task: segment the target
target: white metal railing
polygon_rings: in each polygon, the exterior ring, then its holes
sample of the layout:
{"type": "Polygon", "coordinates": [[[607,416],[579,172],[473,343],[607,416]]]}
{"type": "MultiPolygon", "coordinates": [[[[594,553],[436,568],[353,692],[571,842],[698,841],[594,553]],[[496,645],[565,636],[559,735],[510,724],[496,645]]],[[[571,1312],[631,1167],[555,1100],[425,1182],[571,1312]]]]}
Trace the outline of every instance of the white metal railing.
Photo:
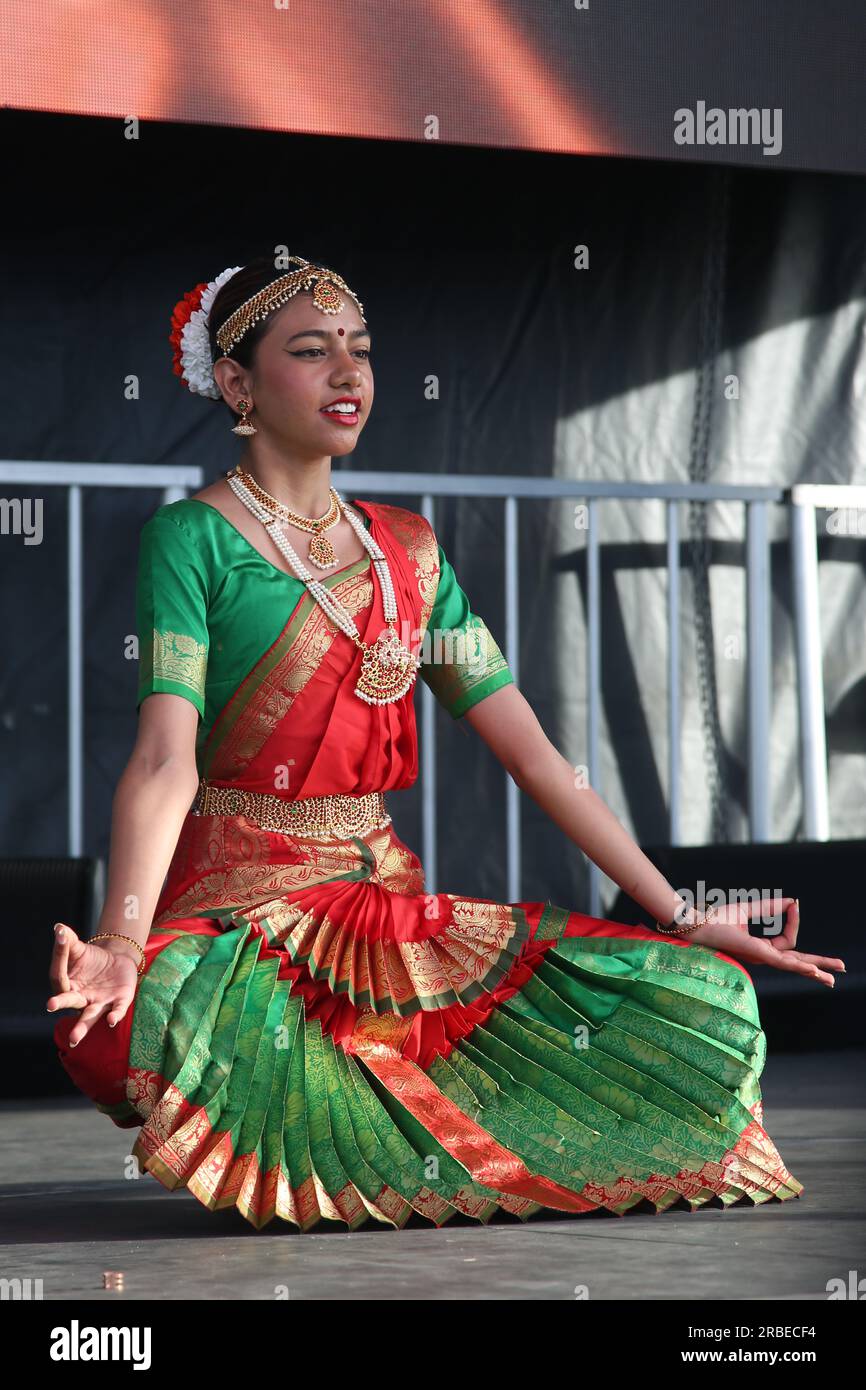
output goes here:
{"type": "Polygon", "coordinates": [[[0,486],[12,485],[21,488],[62,487],[68,494],[67,530],[68,544],[67,568],[68,660],[68,795],[67,804],[68,854],[75,858],[83,854],[84,754],[84,713],[83,690],[84,653],[83,634],[83,488],[115,488],[162,489],[164,503],[169,503],[204,485],[201,467],[122,464],[91,464],[2,460],[0,464],[0,486]]]}
{"type": "MultiPolygon", "coordinates": [[[[679,508],[682,503],[725,501],[741,502],[746,510],[748,780],[749,829],[752,841],[770,840],[770,805],[766,761],[771,719],[771,622],[769,504],[789,506],[798,679],[798,698],[805,835],[811,839],[829,839],[827,779],[815,513],[819,508],[866,507],[866,487],[799,485],[787,490],[776,486],[676,483],[622,483],[561,479],[371,472],[333,470],[335,485],[350,487],[354,495],[382,493],[421,497],[420,511],[434,524],[434,497],[501,497],[504,501],[504,655],[518,684],[518,500],[583,500],[587,507],[587,763],[590,785],[600,787],[601,653],[601,580],[598,502],[618,500],[665,501],[666,507],[668,596],[668,757],[669,835],[671,844],[680,844],[680,563],[679,508]]],[[[424,737],[422,796],[422,854],[429,889],[435,892],[436,818],[434,697],[426,686],[422,691],[422,730],[424,737]]],[[[510,777],[506,779],[508,902],[521,900],[519,791],[510,777]]],[[[601,871],[590,860],[590,915],[600,915],[601,871]]]]}
{"type": "MultiPolygon", "coordinates": [[[[385,494],[420,497],[420,511],[435,527],[434,500],[440,497],[496,497],[504,500],[504,656],[519,685],[518,501],[522,500],[582,500],[587,505],[587,764],[591,786],[600,786],[601,650],[601,584],[598,504],[603,501],[640,499],[666,502],[668,601],[668,770],[670,843],[680,844],[680,735],[679,640],[680,609],[679,506],[684,502],[736,501],[746,507],[748,775],[750,836],[758,842],[770,839],[770,804],[765,762],[771,719],[771,631],[768,505],[786,504],[789,510],[797,661],[801,761],[805,835],[812,839],[829,839],[828,799],[815,511],[824,508],[866,508],[866,487],[801,484],[786,490],[777,487],[676,483],[616,483],[584,480],[332,470],[333,483],[347,495],[385,494]]],[[[0,461],[0,485],[64,487],[68,492],[69,740],[69,855],[82,853],[83,772],[82,489],[88,487],[161,489],[167,503],[204,484],[200,467],[133,465],[94,465],[0,461]]],[[[430,689],[421,686],[421,733],[422,856],[429,891],[435,891],[437,848],[436,801],[436,703],[430,689]]],[[[519,788],[506,776],[507,901],[521,900],[521,850],[519,788]]],[[[600,915],[601,872],[590,860],[590,914],[600,915]]]]}
{"type": "MultiPolygon", "coordinates": [[[[797,484],[790,490],[792,567],[799,697],[800,754],[804,812],[804,829],[807,839],[827,840],[830,836],[827,761],[826,757],[824,689],[822,670],[816,516],[816,510],[850,509],[862,518],[866,516],[866,486],[797,484]]],[[[864,537],[866,533],[861,525],[857,535],[864,537]]]]}

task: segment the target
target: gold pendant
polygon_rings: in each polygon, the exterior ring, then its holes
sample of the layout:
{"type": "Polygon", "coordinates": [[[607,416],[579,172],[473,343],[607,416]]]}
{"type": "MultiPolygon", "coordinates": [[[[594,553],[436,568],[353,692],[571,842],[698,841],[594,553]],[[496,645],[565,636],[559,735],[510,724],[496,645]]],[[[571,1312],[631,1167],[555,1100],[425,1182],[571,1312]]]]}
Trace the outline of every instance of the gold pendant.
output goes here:
{"type": "Polygon", "coordinates": [[[313,304],[324,313],[333,314],[339,313],[343,307],[343,302],[333,282],[325,278],[318,278],[313,293],[313,304]]]}
{"type": "Polygon", "coordinates": [[[394,629],[390,627],[379,635],[375,643],[364,651],[359,678],[355,688],[355,694],[369,704],[381,705],[398,701],[407,693],[415,679],[417,670],[420,665],[420,658],[415,656],[400,642],[394,629]]]}
{"type": "Polygon", "coordinates": [[[331,542],[324,532],[315,532],[312,536],[309,549],[308,557],[311,563],[322,569],[330,568],[337,563],[337,557],[331,542]]]}

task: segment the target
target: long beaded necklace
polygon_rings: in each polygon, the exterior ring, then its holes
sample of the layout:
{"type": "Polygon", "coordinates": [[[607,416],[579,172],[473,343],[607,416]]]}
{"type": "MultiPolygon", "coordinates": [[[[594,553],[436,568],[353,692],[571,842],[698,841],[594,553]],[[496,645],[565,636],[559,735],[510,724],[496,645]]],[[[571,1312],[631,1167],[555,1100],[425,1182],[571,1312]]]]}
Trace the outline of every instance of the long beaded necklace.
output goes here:
{"type": "Polygon", "coordinates": [[[312,535],[307,559],[322,570],[334,567],[339,561],[330,540],[324,533],[339,522],[341,512],[334,488],[329,488],[330,504],[328,510],[321,518],[309,518],[293,511],[270,495],[239,463],[232,472],[243,482],[252,494],[269,513],[312,535]]]}
{"type": "Polygon", "coordinates": [[[279,518],[254,496],[235,468],[226,473],[228,483],[237,497],[264,526],[271,538],[315,600],[336,625],[363,653],[360,674],[353,692],[368,704],[379,705],[396,702],[407,693],[415,679],[421,661],[400,642],[395,625],[399,615],[387,557],[359,519],[346,506],[340,493],[331,488],[336,502],[370,556],[382,589],[383,609],[388,629],[382,632],[373,644],[363,643],[352,616],[332,591],[307,568],[292,546],[279,518]]]}

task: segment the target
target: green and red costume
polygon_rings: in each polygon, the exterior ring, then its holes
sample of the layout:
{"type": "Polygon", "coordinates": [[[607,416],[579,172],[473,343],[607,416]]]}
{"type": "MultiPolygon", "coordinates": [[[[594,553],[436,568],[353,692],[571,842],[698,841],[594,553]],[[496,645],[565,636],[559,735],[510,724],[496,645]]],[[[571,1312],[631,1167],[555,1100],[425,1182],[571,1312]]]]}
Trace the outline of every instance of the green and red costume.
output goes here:
{"type": "MultiPolygon", "coordinates": [[[[682,1197],[694,1209],[709,1201],[788,1199],[802,1192],[763,1127],[760,1084],[767,1049],[751,977],[738,961],[699,944],[538,902],[504,903],[425,889],[423,866],[392,826],[344,839],[300,838],[263,829],[244,816],[190,814],[183,824],[146,946],[147,967],[124,1021],[111,1030],[103,1017],[73,1051],[66,1040],[77,1015],[60,1018],[54,1032],[62,1063],[78,1085],[120,1127],[140,1126],[132,1152],[167,1187],[185,1186],[210,1209],[234,1206],[258,1229],[277,1216],[307,1230],[325,1217],[355,1228],[370,1219],[401,1227],[414,1210],[439,1226],[457,1211],[486,1222],[499,1207],[522,1217],[538,1210],[623,1212],[646,1198],[660,1211],[682,1197]]],[[[390,791],[415,783],[419,764],[413,690],[396,703],[371,707],[354,694],[361,656],[296,579],[271,564],[215,507],[189,497],[160,508],[142,530],[138,580],[139,698],[165,691],[190,699],[202,716],[195,751],[201,776],[214,783],[274,794],[276,770],[284,770],[289,798],[390,791]]],[[[462,633],[465,647],[428,642],[420,674],[453,719],[514,678],[491,634],[471,608],[426,518],[398,506],[354,501],[389,562],[400,614],[416,634],[462,633]]],[[[323,579],[352,613],[363,641],[372,643],[385,624],[380,590],[367,556],[323,579]]]]}

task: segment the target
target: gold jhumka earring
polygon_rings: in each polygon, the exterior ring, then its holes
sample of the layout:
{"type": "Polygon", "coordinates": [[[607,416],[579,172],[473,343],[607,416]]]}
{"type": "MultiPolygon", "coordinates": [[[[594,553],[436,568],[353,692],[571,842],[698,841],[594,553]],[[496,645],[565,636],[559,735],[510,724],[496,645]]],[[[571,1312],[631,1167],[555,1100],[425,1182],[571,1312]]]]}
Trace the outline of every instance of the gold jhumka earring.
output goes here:
{"type": "Polygon", "coordinates": [[[232,432],[240,436],[249,436],[255,434],[257,431],[256,427],[248,420],[248,414],[252,407],[250,403],[244,398],[240,398],[237,403],[237,407],[242,413],[242,417],[238,423],[232,427],[232,432]]]}

